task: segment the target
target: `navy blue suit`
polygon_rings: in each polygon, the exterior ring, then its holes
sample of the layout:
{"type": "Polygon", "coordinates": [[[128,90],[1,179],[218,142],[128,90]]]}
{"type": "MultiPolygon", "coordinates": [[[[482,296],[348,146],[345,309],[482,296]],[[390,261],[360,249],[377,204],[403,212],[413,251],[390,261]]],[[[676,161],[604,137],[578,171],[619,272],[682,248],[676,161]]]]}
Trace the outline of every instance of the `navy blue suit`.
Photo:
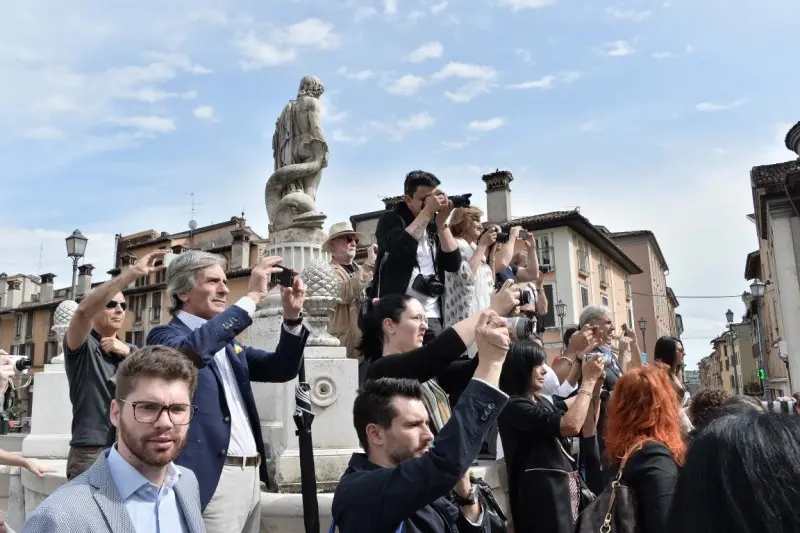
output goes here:
{"type": "Polygon", "coordinates": [[[193,331],[178,318],[174,318],[169,324],[155,327],[148,334],[146,345],[163,345],[175,348],[190,347],[201,356],[206,366],[199,370],[198,384],[192,400],[197,409],[189,429],[186,444],[175,462],[194,471],[199,482],[201,503],[204,510],[215,492],[224,465],[231,434],[231,419],[218,366],[214,360],[216,353],[224,348],[233,369],[246,410],[258,452],[261,456],[260,476],[262,481],[268,482],[264,447],[259,418],[250,382],[288,382],[298,375],[309,330],[303,325],[300,337],[282,330],[275,353],[240,345],[233,339],[253,323],[246,310],[234,305],[207,322],[201,327],[193,331]]]}

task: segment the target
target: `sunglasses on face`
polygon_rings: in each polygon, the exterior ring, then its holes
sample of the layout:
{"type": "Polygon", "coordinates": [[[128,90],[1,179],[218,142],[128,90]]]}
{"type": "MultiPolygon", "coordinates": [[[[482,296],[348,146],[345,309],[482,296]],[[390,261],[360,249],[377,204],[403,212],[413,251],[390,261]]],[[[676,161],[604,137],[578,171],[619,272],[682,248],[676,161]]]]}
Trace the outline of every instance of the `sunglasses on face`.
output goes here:
{"type": "Polygon", "coordinates": [[[122,302],[112,301],[114,300],[107,302],[106,307],[108,309],[116,309],[117,306],[121,307],[122,310],[126,312],[128,305],[126,302],[122,302]]]}
{"type": "Polygon", "coordinates": [[[341,238],[345,239],[348,243],[353,242],[358,243],[358,239],[354,236],[352,235],[348,235],[341,238]]]}

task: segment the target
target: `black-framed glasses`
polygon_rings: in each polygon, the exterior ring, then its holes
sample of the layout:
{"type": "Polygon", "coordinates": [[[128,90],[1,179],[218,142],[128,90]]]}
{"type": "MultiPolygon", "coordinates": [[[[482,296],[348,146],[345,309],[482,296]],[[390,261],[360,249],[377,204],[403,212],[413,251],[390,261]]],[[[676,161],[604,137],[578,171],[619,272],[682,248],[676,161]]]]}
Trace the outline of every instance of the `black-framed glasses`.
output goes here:
{"type": "Polygon", "coordinates": [[[133,408],[134,419],[139,423],[152,424],[156,422],[165,410],[167,412],[170,420],[175,425],[188,425],[193,418],[196,406],[188,404],[176,404],[164,405],[157,402],[142,401],[128,402],[125,400],[117,400],[123,403],[129,403],[133,408]]]}
{"type": "Polygon", "coordinates": [[[117,306],[121,307],[122,311],[126,311],[128,306],[127,302],[120,302],[112,300],[107,303],[106,306],[107,309],[116,309],[117,306]]]}

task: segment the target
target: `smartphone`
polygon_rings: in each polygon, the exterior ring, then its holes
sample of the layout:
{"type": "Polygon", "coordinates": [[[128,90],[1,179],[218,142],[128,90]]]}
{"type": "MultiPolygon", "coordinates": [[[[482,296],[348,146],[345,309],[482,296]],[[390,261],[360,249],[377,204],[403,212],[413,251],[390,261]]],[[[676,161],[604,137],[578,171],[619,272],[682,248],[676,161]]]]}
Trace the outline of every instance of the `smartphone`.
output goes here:
{"type": "Polygon", "coordinates": [[[526,230],[522,229],[523,230],[520,230],[518,238],[523,241],[528,239],[529,234],[526,230]]]}
{"type": "Polygon", "coordinates": [[[286,287],[292,287],[294,282],[294,272],[291,268],[287,268],[277,264],[275,268],[280,268],[282,272],[276,272],[271,274],[270,278],[270,282],[274,285],[280,285],[286,287]]]}
{"type": "Polygon", "coordinates": [[[162,262],[165,267],[168,267],[169,265],[175,257],[176,255],[171,249],[167,249],[167,250],[162,259],[162,262]]]}

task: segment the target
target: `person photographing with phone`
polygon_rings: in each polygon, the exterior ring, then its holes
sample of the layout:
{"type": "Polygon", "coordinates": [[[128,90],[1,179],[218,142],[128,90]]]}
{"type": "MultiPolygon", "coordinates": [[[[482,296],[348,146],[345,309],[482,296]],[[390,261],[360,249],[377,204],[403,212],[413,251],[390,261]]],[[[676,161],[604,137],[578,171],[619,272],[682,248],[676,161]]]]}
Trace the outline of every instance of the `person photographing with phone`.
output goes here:
{"type": "Polygon", "coordinates": [[[260,480],[269,483],[264,457],[264,448],[260,422],[250,382],[288,382],[298,375],[309,330],[303,324],[302,311],[306,288],[297,271],[281,266],[282,257],[264,257],[252,268],[247,294],[227,308],[228,287],[225,270],[226,262],[222,256],[201,251],[190,250],[175,256],[168,265],[166,280],[173,318],[169,324],[153,328],[147,338],[147,345],[163,345],[197,354],[205,364],[199,371],[197,388],[191,400],[197,411],[188,432],[187,444],[175,462],[194,471],[198,479],[205,526],[208,533],[258,533],[261,521],[260,500],[260,480]],[[283,307],[283,328],[274,353],[242,345],[234,339],[252,324],[251,315],[260,301],[279,285],[283,307]]]}

